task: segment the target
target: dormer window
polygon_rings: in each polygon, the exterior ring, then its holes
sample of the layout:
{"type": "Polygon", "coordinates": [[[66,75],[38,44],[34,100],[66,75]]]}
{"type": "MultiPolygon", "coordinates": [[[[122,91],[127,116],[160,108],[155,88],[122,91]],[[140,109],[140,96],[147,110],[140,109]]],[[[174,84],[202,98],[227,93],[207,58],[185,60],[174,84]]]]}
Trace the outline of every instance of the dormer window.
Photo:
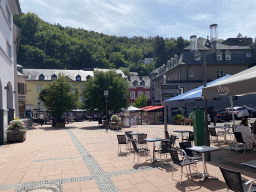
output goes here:
{"type": "Polygon", "coordinates": [[[46,77],[42,74],[38,77],[40,78],[38,79],[43,81],[45,78],[46,77]]]}
{"type": "Polygon", "coordinates": [[[231,53],[228,49],[225,53],[225,60],[231,60],[231,53]]]}
{"type": "Polygon", "coordinates": [[[223,53],[219,50],[216,52],[217,58],[218,61],[222,60],[222,55],[223,53]]]}
{"type": "Polygon", "coordinates": [[[137,86],[138,84],[139,83],[135,80],[133,83],[134,86],[137,86]]]}
{"type": "Polygon", "coordinates": [[[76,81],[81,81],[81,76],[79,75],[76,76],[76,81]]]}
{"type": "Polygon", "coordinates": [[[87,81],[91,76],[89,74],[86,78],[87,81]]]}
{"type": "Polygon", "coordinates": [[[54,73],[51,78],[51,80],[53,80],[57,79],[57,77],[54,73]]]}
{"type": "Polygon", "coordinates": [[[140,84],[140,85],[145,86],[145,81],[141,81],[140,84]]]}

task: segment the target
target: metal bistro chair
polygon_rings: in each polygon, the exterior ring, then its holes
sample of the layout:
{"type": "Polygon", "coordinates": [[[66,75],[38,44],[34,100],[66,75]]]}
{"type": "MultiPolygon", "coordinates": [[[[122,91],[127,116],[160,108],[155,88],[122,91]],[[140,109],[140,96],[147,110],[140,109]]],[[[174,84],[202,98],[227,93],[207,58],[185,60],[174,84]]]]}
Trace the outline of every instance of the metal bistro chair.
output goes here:
{"type": "Polygon", "coordinates": [[[238,144],[242,145],[244,148],[244,153],[242,154],[244,154],[247,147],[247,145],[244,141],[242,137],[242,136],[241,132],[234,132],[235,137],[236,141],[236,151],[237,153],[238,144]]]}
{"type": "MultiPolygon", "coordinates": [[[[188,167],[186,167],[187,173],[188,174],[192,175],[191,174],[190,164],[191,166],[191,164],[195,164],[194,162],[188,159],[183,156],[182,155],[182,160],[179,159],[178,154],[176,150],[170,149],[169,152],[170,150],[170,154],[173,161],[173,165],[172,180],[173,178],[174,167],[177,167],[181,168],[181,175],[180,182],[181,184],[182,177],[182,173],[185,174],[183,171],[183,168],[184,166],[189,166],[189,173],[187,168],[188,167]]],[[[183,152],[182,148],[181,151],[183,152]]],[[[198,172],[197,173],[198,175],[198,172]]]]}
{"type": "Polygon", "coordinates": [[[135,155],[137,155],[138,156],[137,165],[139,161],[139,157],[142,155],[140,154],[144,154],[146,157],[146,162],[147,160],[147,155],[149,155],[150,156],[150,160],[151,159],[150,150],[146,148],[137,148],[137,146],[134,140],[131,141],[134,149],[134,158],[133,163],[135,160],[135,155]]]}
{"type": "Polygon", "coordinates": [[[227,185],[227,191],[232,190],[230,191],[241,192],[251,192],[256,191],[256,186],[253,185],[253,182],[256,180],[252,180],[245,182],[243,182],[241,178],[241,174],[240,172],[227,169],[220,166],[219,167],[220,169],[225,181],[227,185]]]}
{"type": "Polygon", "coordinates": [[[147,141],[143,140],[147,138],[147,134],[140,134],[139,133],[137,142],[138,148],[143,148],[144,147],[148,149],[148,145],[147,141]]]}
{"type": "Polygon", "coordinates": [[[128,142],[125,135],[117,135],[118,143],[118,154],[121,153],[121,145],[126,145],[126,149],[128,150],[128,148],[129,140],[128,142]]]}
{"type": "Polygon", "coordinates": [[[180,142],[179,144],[181,149],[182,149],[184,150],[186,154],[184,154],[188,156],[186,157],[191,160],[196,162],[197,161],[201,161],[202,159],[202,155],[194,155],[194,153],[190,150],[186,149],[193,146],[192,145],[191,142],[180,142]]]}
{"type": "Polygon", "coordinates": [[[129,134],[133,131],[125,131],[125,133],[128,143],[129,141],[128,148],[130,151],[132,149],[131,142],[133,139],[133,135],[129,134]]]}
{"type": "Polygon", "coordinates": [[[175,135],[170,135],[170,137],[169,137],[172,143],[171,142],[172,147],[174,147],[177,139],[178,140],[180,139],[175,135]]]}
{"type": "Polygon", "coordinates": [[[218,142],[218,137],[221,135],[217,133],[215,128],[209,128],[209,132],[211,137],[211,139],[212,141],[218,143],[219,141],[218,142]],[[214,141],[212,139],[214,137],[216,137],[216,140],[214,141]]]}
{"type": "Polygon", "coordinates": [[[161,141],[160,149],[159,150],[155,150],[157,153],[158,151],[159,156],[161,160],[162,168],[163,166],[163,161],[161,155],[165,155],[165,161],[167,161],[167,153],[168,155],[170,148],[171,150],[171,141],[169,140],[165,140],[161,141]]]}

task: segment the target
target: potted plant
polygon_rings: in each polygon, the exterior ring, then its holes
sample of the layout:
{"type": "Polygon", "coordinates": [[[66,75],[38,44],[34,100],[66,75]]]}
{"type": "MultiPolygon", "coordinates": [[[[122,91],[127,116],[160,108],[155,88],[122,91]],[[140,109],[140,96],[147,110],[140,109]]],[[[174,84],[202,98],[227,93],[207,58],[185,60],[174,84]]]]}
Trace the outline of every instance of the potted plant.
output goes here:
{"type": "Polygon", "coordinates": [[[27,130],[25,125],[23,121],[22,121],[17,118],[15,118],[15,119],[11,121],[8,127],[7,132],[7,142],[12,142],[19,141],[21,142],[26,140],[26,134],[27,130]]]}
{"type": "Polygon", "coordinates": [[[179,126],[184,119],[185,119],[183,115],[179,114],[177,114],[176,116],[175,114],[173,121],[175,125],[178,125],[179,123],[179,126]]]}
{"type": "Polygon", "coordinates": [[[121,121],[121,119],[117,116],[119,115],[112,115],[111,119],[110,117],[111,125],[114,126],[118,126],[118,125],[121,121]]]}

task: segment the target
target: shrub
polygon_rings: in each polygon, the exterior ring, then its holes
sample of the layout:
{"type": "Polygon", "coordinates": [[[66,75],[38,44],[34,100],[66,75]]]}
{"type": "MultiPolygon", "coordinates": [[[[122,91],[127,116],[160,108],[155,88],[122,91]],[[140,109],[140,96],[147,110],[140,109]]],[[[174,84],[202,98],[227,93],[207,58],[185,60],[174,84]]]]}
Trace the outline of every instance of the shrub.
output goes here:
{"type": "Polygon", "coordinates": [[[7,131],[8,132],[17,131],[22,132],[26,132],[27,130],[25,124],[24,125],[23,121],[19,120],[12,120],[9,125],[7,131]]]}
{"type": "Polygon", "coordinates": [[[109,119],[113,122],[118,122],[116,121],[120,122],[122,120],[116,115],[111,115],[113,116],[109,119]]]}

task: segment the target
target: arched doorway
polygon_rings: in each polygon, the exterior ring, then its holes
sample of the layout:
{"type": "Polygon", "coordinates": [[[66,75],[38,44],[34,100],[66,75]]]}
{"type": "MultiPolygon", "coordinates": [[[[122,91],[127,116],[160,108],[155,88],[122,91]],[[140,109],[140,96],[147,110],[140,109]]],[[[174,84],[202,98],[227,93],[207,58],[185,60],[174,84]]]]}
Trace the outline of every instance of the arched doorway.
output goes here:
{"type": "Polygon", "coordinates": [[[10,82],[8,82],[7,87],[7,95],[6,93],[7,97],[7,101],[8,117],[8,123],[14,119],[14,115],[13,102],[13,91],[12,86],[10,82]]]}

